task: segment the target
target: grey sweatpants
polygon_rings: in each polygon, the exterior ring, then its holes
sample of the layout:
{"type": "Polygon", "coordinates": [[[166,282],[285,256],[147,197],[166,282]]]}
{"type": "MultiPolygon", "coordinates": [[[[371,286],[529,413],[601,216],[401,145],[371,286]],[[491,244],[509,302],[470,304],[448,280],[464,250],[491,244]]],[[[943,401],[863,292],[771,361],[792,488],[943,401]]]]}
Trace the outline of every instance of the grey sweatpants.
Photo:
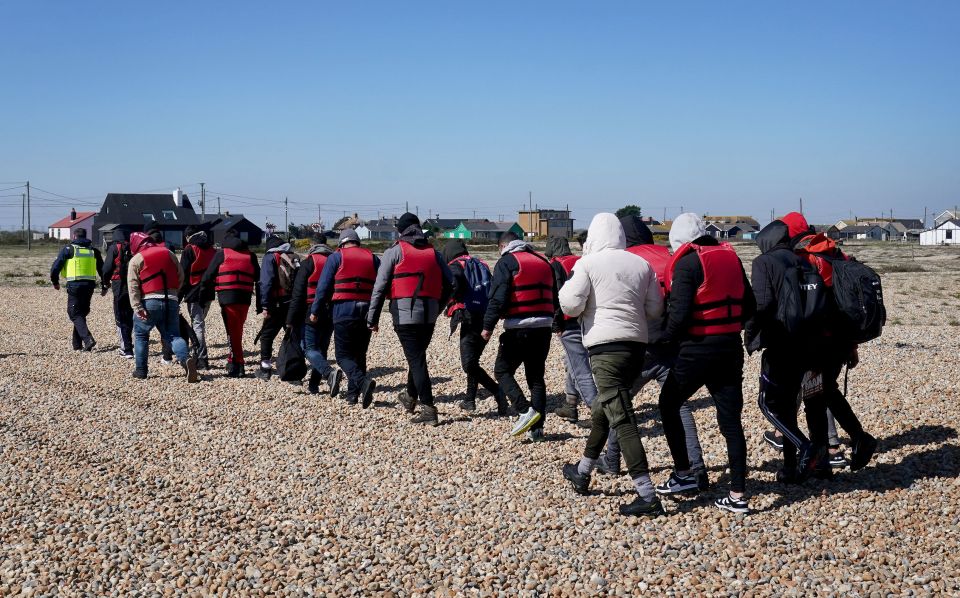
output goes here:
{"type": "Polygon", "coordinates": [[[199,360],[208,360],[208,350],[205,335],[205,319],[210,308],[211,302],[196,303],[187,303],[187,309],[190,319],[192,328],[196,337],[198,344],[195,357],[199,360]]]}

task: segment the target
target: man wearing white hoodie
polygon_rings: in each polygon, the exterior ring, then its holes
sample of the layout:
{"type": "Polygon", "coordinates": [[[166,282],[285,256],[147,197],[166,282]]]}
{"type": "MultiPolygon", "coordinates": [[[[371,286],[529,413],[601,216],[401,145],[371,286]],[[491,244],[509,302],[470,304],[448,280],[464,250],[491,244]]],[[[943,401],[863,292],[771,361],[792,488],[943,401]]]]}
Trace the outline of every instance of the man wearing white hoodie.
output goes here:
{"type": "Polygon", "coordinates": [[[580,495],[588,492],[591,476],[612,427],[616,431],[630,476],[638,493],[636,500],[620,506],[620,514],[654,516],[664,513],[649,476],[646,454],[638,431],[632,402],[631,387],[642,369],[649,336],[648,321],[662,314],[663,300],[657,278],[646,260],[627,251],[624,231],[616,216],[609,213],[596,214],[590,225],[582,257],[572,275],[560,291],[559,302],[564,314],[581,318],[584,345],[590,354],[591,367],[599,393],[591,408],[591,430],[581,461],[563,466],[563,475],[580,495]]]}

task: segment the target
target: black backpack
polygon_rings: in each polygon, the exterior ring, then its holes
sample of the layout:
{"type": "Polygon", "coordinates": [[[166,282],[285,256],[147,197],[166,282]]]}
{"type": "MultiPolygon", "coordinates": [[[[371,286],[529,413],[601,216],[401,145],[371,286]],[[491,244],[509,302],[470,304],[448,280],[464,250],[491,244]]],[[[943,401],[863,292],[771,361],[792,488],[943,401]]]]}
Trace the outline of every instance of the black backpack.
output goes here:
{"type": "Polygon", "coordinates": [[[847,260],[826,258],[833,266],[833,295],[837,309],[840,328],[839,334],[859,344],[879,337],[885,324],[886,316],[880,276],[872,269],[861,262],[851,259],[847,260]]]}
{"type": "Polygon", "coordinates": [[[276,364],[278,377],[283,381],[295,383],[303,380],[309,370],[305,360],[304,353],[300,344],[299,334],[293,333],[287,333],[284,338],[279,351],[276,364]]]}
{"type": "Polygon", "coordinates": [[[800,334],[811,336],[820,332],[827,323],[830,311],[827,295],[826,284],[816,268],[805,262],[796,264],[790,263],[785,271],[781,286],[778,290],[778,301],[776,317],[790,336],[800,334]]]}

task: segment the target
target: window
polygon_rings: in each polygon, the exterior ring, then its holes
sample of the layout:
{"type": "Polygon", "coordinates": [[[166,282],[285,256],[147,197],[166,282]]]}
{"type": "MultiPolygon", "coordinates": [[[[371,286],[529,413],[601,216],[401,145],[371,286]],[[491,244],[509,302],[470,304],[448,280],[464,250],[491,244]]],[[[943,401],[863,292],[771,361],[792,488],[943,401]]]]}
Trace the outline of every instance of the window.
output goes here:
{"type": "Polygon", "coordinates": [[[163,210],[162,213],[162,217],[167,220],[176,220],[177,218],[175,211],[171,210],[163,210]]]}
{"type": "Polygon", "coordinates": [[[142,215],[145,221],[155,221],[155,216],[151,213],[142,213],[142,215]]]}
{"type": "Polygon", "coordinates": [[[247,232],[241,231],[240,234],[240,239],[245,242],[249,241],[249,233],[247,232]]]}
{"type": "Polygon", "coordinates": [[[945,231],[945,238],[948,240],[952,240],[952,230],[949,229],[945,231]]]}

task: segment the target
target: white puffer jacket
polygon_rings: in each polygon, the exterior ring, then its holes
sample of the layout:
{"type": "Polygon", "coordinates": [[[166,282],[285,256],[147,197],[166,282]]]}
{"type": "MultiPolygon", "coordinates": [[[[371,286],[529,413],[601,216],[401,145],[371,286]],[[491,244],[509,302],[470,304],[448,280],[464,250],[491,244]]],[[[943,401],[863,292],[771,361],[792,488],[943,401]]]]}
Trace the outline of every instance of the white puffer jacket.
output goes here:
{"type": "Polygon", "coordinates": [[[664,307],[658,282],[654,273],[645,260],[625,250],[626,244],[623,228],[614,214],[600,213],[595,216],[590,225],[582,257],[575,266],[573,274],[559,291],[560,307],[567,316],[581,317],[584,346],[588,348],[605,343],[626,341],[647,343],[649,339],[647,320],[661,315],[664,307]]]}

